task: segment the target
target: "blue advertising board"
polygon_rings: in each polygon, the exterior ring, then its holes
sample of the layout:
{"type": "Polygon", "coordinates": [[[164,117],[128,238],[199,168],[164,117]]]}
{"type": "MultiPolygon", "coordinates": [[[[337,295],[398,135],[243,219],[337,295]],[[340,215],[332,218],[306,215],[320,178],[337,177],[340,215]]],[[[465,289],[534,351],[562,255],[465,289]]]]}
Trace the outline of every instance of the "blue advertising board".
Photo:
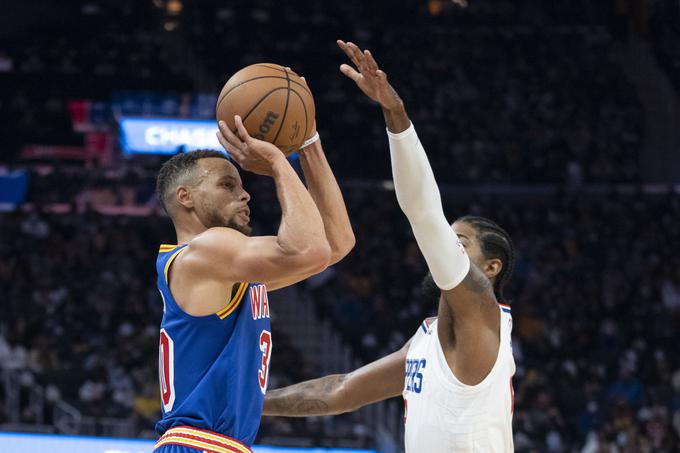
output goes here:
{"type": "Polygon", "coordinates": [[[189,151],[197,149],[211,149],[224,151],[216,136],[218,129],[216,121],[210,120],[176,119],[123,117],[119,119],[120,129],[120,143],[124,152],[130,154],[174,154],[180,151],[189,151]]]}

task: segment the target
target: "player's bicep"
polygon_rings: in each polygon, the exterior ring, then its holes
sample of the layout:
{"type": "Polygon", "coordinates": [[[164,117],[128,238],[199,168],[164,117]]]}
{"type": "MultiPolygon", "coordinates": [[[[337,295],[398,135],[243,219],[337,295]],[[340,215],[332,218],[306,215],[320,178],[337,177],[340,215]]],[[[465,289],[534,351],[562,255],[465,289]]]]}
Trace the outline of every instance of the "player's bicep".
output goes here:
{"type": "Polygon", "coordinates": [[[267,282],[283,279],[292,273],[303,272],[308,266],[308,261],[305,256],[287,253],[283,250],[275,236],[268,236],[248,237],[239,232],[226,228],[213,228],[193,239],[189,244],[183,258],[184,263],[201,274],[220,281],[233,283],[241,281],[260,282],[267,282]]]}
{"type": "Polygon", "coordinates": [[[366,405],[401,395],[404,385],[404,376],[406,356],[408,351],[408,344],[404,348],[354,371],[348,375],[343,387],[341,398],[345,399],[352,411],[366,405]]]}

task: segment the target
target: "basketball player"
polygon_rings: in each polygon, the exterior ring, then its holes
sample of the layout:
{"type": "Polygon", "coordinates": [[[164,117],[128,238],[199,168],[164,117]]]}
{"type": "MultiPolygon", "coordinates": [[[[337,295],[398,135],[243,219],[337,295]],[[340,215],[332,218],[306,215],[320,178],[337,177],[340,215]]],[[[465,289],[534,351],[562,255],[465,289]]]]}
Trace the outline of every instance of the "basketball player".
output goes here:
{"type": "Polygon", "coordinates": [[[498,304],[497,299],[503,300],[503,289],[512,272],[514,254],[510,236],[491,220],[469,216],[458,219],[450,227],[444,215],[438,188],[426,155],[400,98],[388,82],[369,51],[362,52],[354,43],[337,42],[357,68],[344,64],[340,68],[343,74],[352,79],[367,96],[381,105],[387,126],[395,189],[399,205],[406,215],[430,270],[424,287],[434,289],[438,302],[438,316],[424,321],[409,342],[401,350],[348,374],[330,376],[267,392],[264,408],[264,415],[301,416],[336,414],[355,410],[364,405],[403,394],[405,408],[405,447],[409,453],[468,452],[513,452],[512,426],[513,400],[512,378],[515,368],[511,347],[512,320],[509,306],[498,304]]]}
{"type": "Polygon", "coordinates": [[[205,150],[175,155],[162,166],[157,181],[158,195],[176,230],[177,245],[161,245],[157,261],[158,285],[165,305],[160,334],[159,370],[162,402],[162,418],[155,427],[161,435],[155,451],[164,453],[195,452],[249,452],[258,430],[272,350],[272,340],[267,292],[292,284],[320,271],[345,256],[354,245],[354,238],[341,194],[325,157],[317,134],[306,143],[313,142],[300,152],[302,166],[309,186],[307,190],[280,150],[272,144],[251,138],[237,115],[235,134],[220,122],[218,139],[243,169],[273,178],[282,213],[277,236],[249,237],[249,194],[244,190],[237,168],[220,152],[205,150]]]}

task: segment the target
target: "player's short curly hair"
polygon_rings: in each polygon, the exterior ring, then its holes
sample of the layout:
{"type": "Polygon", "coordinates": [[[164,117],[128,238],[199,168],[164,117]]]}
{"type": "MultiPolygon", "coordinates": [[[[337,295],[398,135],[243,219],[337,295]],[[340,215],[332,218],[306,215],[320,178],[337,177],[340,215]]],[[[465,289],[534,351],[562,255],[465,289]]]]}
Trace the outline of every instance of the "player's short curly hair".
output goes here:
{"type": "Polygon", "coordinates": [[[178,153],[164,163],[159,171],[156,182],[156,194],[161,204],[166,212],[171,215],[168,206],[177,186],[185,182],[191,174],[199,160],[205,158],[219,158],[228,159],[227,155],[218,151],[205,149],[201,149],[184,153],[178,153]]]}

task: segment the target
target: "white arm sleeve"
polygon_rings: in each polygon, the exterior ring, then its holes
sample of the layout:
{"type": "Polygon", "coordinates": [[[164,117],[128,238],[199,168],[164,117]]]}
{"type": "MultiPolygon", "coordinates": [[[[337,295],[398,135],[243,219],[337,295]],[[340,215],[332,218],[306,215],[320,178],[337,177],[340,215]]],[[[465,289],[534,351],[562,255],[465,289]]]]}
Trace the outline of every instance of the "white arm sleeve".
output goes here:
{"type": "Polygon", "coordinates": [[[452,289],[464,279],[470,268],[470,260],[458,238],[444,215],[440,193],[425,151],[412,124],[407,130],[397,134],[388,131],[388,135],[394,183],[398,203],[410,222],[414,235],[434,280],[438,287],[444,290],[452,289]]]}

